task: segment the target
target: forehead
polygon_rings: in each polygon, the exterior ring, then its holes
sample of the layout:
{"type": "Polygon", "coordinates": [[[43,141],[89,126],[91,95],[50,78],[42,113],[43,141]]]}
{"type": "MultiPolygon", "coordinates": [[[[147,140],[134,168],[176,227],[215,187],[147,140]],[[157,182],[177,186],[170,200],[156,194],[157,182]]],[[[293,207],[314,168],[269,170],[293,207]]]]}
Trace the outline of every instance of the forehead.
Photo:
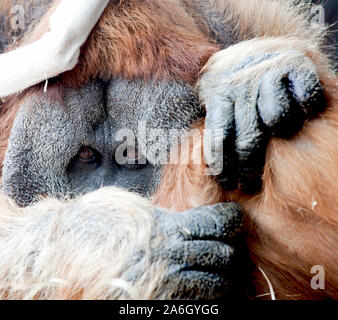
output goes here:
{"type": "Polygon", "coordinates": [[[159,128],[181,128],[190,126],[191,122],[202,113],[197,97],[191,87],[181,82],[169,82],[161,83],[138,81],[130,81],[119,79],[112,79],[108,82],[94,81],[80,88],[76,89],[66,87],[62,89],[61,93],[55,94],[52,88],[47,90],[47,93],[40,93],[26,99],[19,113],[29,115],[29,123],[45,123],[52,127],[57,126],[60,122],[72,124],[79,129],[88,129],[108,121],[113,131],[123,128],[135,128],[138,121],[147,121],[150,127],[159,128]]]}

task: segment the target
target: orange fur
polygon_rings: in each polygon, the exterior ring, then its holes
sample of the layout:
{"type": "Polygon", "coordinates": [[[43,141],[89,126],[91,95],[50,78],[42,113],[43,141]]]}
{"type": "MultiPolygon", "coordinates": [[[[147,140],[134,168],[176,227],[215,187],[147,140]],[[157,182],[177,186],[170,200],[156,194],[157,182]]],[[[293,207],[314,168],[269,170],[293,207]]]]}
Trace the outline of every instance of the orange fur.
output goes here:
{"type": "MultiPolygon", "coordinates": [[[[319,72],[330,101],[330,107],[320,118],[307,122],[302,132],[289,141],[274,138],[269,145],[263,180],[264,188],[260,194],[250,197],[238,191],[229,193],[223,192],[212,177],[204,175],[205,165],[169,165],[166,169],[160,188],[153,198],[154,203],[177,210],[229,200],[241,202],[247,210],[247,241],[253,262],[266,272],[279,298],[337,298],[337,231],[338,222],[337,211],[338,151],[336,147],[338,115],[338,86],[325,77],[327,70],[320,67],[319,72]],[[326,289],[315,291],[310,287],[310,267],[316,264],[322,264],[326,270],[326,289]]],[[[158,0],[154,1],[131,1],[126,4],[121,1],[112,1],[82,49],[79,65],[73,70],[61,76],[58,80],[63,84],[79,86],[96,77],[109,78],[113,76],[122,76],[128,78],[182,79],[189,83],[194,84],[202,67],[212,54],[220,48],[209,38],[207,31],[180,6],[178,0],[158,0]]],[[[215,6],[226,5],[237,23],[236,29],[241,40],[257,37],[284,37],[284,41],[305,39],[315,46],[307,53],[319,66],[326,65],[326,59],[316,51],[320,36],[302,22],[305,18],[295,13],[293,9],[281,10],[279,1],[255,1],[259,6],[245,0],[215,1],[215,6]]],[[[12,124],[22,99],[29,97],[31,90],[9,98],[0,111],[0,164],[2,162],[12,124]]],[[[48,30],[48,14],[33,32],[25,38],[25,43],[37,39],[48,30]]],[[[257,295],[268,292],[265,280],[258,274],[253,274],[257,295]]],[[[4,0],[0,8],[8,8],[12,1],[4,0]]],[[[203,143],[199,134],[200,143],[193,144],[199,151],[203,143]]],[[[203,130],[203,123],[196,127],[203,130]]]]}
{"type": "MultiPolygon", "coordinates": [[[[60,84],[78,87],[97,77],[108,79],[115,76],[122,76],[129,79],[139,78],[150,79],[182,79],[191,84],[195,83],[200,70],[212,54],[220,48],[200,31],[193,19],[178,5],[176,0],[143,1],[131,1],[127,3],[120,1],[111,1],[81,51],[79,64],[72,70],[55,79],[60,84]]],[[[7,146],[7,142],[16,113],[20,106],[19,100],[30,96],[31,88],[17,95],[12,95],[0,109],[0,168],[1,168],[7,146]]],[[[49,17],[60,0],[54,0],[39,23],[33,23],[31,28],[26,32],[23,40],[15,45],[22,45],[39,39],[49,28],[49,17]]],[[[0,4],[0,10],[9,12],[13,4],[13,0],[6,0],[0,4]]],[[[34,0],[19,3],[28,7],[34,5],[34,0]]]]}
{"type": "Polygon", "coordinates": [[[219,50],[217,46],[199,31],[193,20],[183,9],[178,6],[175,0],[162,0],[158,1],[134,1],[122,2],[118,5],[112,1],[101,18],[98,24],[83,48],[79,64],[74,70],[64,75],[66,81],[78,85],[98,76],[105,79],[118,75],[131,79],[141,77],[147,79],[151,78],[160,79],[182,79],[191,84],[196,82],[199,71],[213,53],[219,50]]]}
{"type": "MultiPolygon", "coordinates": [[[[204,174],[205,165],[174,165],[167,167],[160,187],[153,200],[158,205],[170,208],[177,211],[183,210],[199,205],[211,204],[220,201],[239,201],[247,210],[246,225],[247,243],[253,263],[264,270],[272,284],[278,299],[302,299],[337,298],[338,276],[338,237],[337,233],[338,227],[338,151],[336,144],[338,133],[338,81],[326,82],[326,92],[329,98],[329,107],[319,118],[307,122],[302,131],[290,140],[274,139],[270,142],[267,153],[263,179],[263,191],[255,196],[245,195],[238,190],[234,192],[223,192],[212,178],[204,174]],[[309,272],[314,265],[321,265],[325,268],[326,284],[325,290],[313,290],[309,284],[314,275],[309,272]]],[[[269,292],[266,282],[257,269],[252,278],[255,284],[257,296],[269,292]]],[[[191,152],[191,161],[193,161],[193,148],[200,150],[200,144],[189,145],[191,152]]],[[[204,125],[198,125],[201,131],[204,125]]]]}

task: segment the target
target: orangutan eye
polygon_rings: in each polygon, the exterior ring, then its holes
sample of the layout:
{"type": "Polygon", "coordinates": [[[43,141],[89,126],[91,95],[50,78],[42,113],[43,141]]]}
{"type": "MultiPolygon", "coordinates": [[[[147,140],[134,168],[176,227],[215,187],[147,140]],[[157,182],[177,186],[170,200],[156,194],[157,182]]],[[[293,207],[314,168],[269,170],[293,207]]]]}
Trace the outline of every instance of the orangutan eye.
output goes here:
{"type": "Polygon", "coordinates": [[[97,151],[89,147],[81,147],[77,155],[78,160],[79,160],[86,163],[91,162],[89,163],[95,162],[98,160],[97,151]]]}
{"type": "Polygon", "coordinates": [[[82,170],[94,170],[98,168],[101,164],[102,159],[102,155],[96,150],[90,147],[86,146],[82,146],[79,150],[75,157],[71,160],[69,166],[68,165],[68,170],[73,170],[77,169],[82,170]]]}

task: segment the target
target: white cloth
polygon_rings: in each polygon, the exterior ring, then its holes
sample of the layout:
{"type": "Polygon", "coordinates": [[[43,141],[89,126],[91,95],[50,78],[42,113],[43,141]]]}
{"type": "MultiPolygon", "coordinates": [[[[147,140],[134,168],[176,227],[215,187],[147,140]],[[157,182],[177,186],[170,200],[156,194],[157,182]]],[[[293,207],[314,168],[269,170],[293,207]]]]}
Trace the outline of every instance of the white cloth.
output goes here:
{"type": "Polygon", "coordinates": [[[79,58],[80,48],[84,43],[110,0],[87,0],[83,1],[67,0],[62,0],[50,18],[50,31],[43,35],[42,38],[30,44],[7,53],[0,55],[0,97],[5,97],[48,79],[73,68],[76,64],[79,58]]]}

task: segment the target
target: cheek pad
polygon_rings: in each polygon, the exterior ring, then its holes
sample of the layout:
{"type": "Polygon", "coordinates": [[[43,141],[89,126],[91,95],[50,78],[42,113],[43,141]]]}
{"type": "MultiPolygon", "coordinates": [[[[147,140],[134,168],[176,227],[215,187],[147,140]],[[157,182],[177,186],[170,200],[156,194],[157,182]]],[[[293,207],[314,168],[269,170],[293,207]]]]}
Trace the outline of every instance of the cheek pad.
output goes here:
{"type": "Polygon", "coordinates": [[[45,94],[32,96],[24,102],[14,122],[5,158],[3,172],[3,188],[5,193],[14,199],[20,205],[25,206],[29,204],[39,195],[48,195],[52,196],[65,195],[69,192],[69,182],[66,173],[66,169],[70,160],[77,152],[87,134],[105,113],[103,106],[103,91],[100,84],[93,83],[78,90],[64,89],[62,102],[54,101],[45,94]]]}

